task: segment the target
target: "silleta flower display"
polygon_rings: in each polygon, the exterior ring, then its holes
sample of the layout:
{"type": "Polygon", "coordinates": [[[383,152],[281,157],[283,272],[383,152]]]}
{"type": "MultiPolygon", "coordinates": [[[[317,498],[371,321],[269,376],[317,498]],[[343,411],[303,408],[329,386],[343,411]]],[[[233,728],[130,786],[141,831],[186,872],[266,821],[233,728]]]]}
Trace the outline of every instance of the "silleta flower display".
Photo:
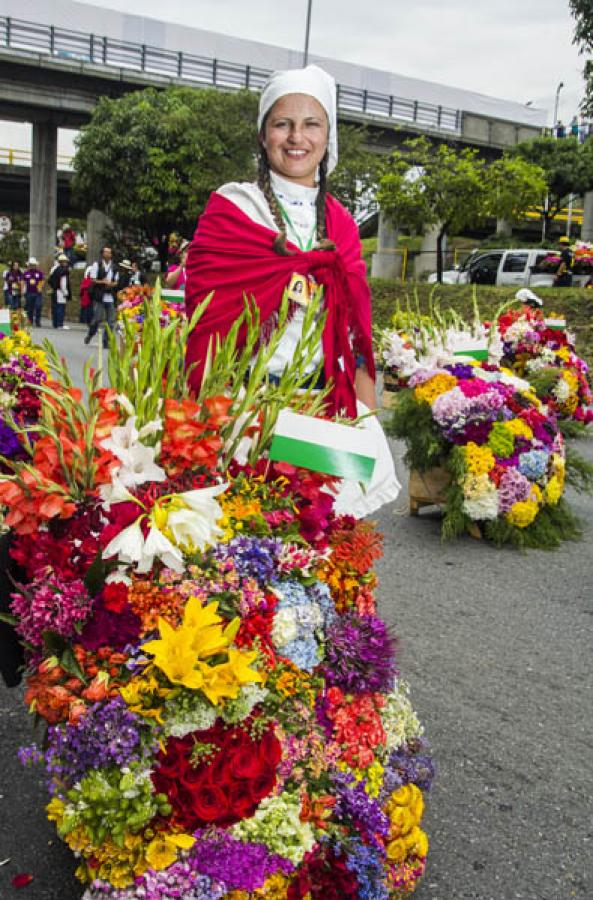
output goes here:
{"type": "Polygon", "coordinates": [[[26,576],[13,593],[14,624],[27,649],[26,703],[49,726],[45,746],[22,748],[22,761],[42,764],[50,796],[47,815],[77,857],[86,900],[288,898],[397,898],[413,892],[425,868],[429,842],[422,826],[424,796],[435,774],[428,749],[396,665],[396,642],[375,609],[373,565],[381,554],[381,538],[372,524],[332,513],[335,479],[265,458],[269,422],[247,403],[254,381],[215,394],[207,384],[200,398],[190,399],[177,379],[179,344],[169,334],[186,335],[175,321],[161,328],[156,296],[145,301],[143,334],[136,347],[128,389],[103,389],[92,379],[87,402],[70,387],[63,373],[41,390],[44,435],[20,435],[28,464],[12,459],[0,483],[7,524],[19,537],[14,553],[26,576]],[[165,344],[172,349],[168,360],[158,357],[165,344]],[[164,362],[157,372],[147,361],[164,362]]]}

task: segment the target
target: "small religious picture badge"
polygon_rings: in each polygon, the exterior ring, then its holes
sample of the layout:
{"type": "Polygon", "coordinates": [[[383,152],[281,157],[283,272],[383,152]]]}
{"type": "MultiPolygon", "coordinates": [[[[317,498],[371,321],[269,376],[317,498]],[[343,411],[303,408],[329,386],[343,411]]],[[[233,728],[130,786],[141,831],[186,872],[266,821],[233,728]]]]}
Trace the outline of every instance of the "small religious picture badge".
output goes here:
{"type": "Polygon", "coordinates": [[[287,294],[290,300],[303,306],[307,306],[311,299],[309,282],[306,277],[298,273],[293,273],[288,287],[287,294]]]}

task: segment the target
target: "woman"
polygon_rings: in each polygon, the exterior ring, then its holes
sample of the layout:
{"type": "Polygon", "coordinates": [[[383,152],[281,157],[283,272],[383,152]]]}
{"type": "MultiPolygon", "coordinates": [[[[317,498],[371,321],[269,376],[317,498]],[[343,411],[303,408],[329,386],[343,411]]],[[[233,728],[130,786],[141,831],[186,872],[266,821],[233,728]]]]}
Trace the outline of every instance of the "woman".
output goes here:
{"type": "MultiPolygon", "coordinates": [[[[264,340],[274,327],[285,288],[293,298],[289,327],[269,364],[270,377],[279,376],[292,357],[301,334],[305,310],[297,300],[304,283],[322,284],[326,323],[314,368],[323,360],[323,378],[332,379],[331,412],[355,416],[362,411],[358,401],[370,409],[376,406],[371,331],[371,301],[356,223],[345,209],[327,193],[327,178],[337,163],[337,126],[335,81],[317,66],[273,73],[261,95],[258,122],[260,151],[258,183],[229,183],[213,194],[201,218],[187,260],[186,305],[189,317],[208,293],[215,291],[214,297],[188,341],[187,364],[194,366],[189,381],[198,391],[210,340],[217,334],[223,338],[243,311],[243,294],[253,295],[259,307],[264,340]]],[[[380,432],[383,453],[375,468],[375,477],[364,497],[357,485],[347,483],[339,498],[348,497],[348,512],[363,516],[397,495],[399,489],[388,448],[376,418],[371,418],[369,427],[380,432]]]]}
{"type": "Polygon", "coordinates": [[[184,241],[180,247],[180,258],[178,263],[169,266],[165,277],[166,288],[179,290],[184,289],[186,282],[186,265],[189,245],[189,241],[184,241]]]}

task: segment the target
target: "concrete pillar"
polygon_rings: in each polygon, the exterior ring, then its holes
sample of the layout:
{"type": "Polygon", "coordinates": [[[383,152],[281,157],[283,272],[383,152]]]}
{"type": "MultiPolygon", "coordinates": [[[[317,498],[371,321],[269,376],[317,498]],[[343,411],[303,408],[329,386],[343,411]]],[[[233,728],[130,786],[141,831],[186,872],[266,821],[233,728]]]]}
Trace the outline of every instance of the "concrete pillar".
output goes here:
{"type": "Polygon", "coordinates": [[[588,191],[584,196],[583,221],[581,231],[581,240],[587,242],[593,242],[593,191],[588,191]]]}
{"type": "Polygon", "coordinates": [[[371,264],[371,273],[372,277],[392,279],[400,277],[402,270],[402,254],[396,251],[398,239],[398,229],[380,210],[379,217],[377,251],[373,254],[371,264]]]}
{"type": "MultiPolygon", "coordinates": [[[[416,280],[420,280],[424,272],[433,273],[437,271],[437,239],[441,226],[438,224],[425,229],[420,252],[415,261],[414,272],[416,280]]],[[[446,236],[443,240],[443,256],[445,255],[446,245],[446,236]]],[[[443,258],[443,269],[447,268],[447,263],[443,258]]]]}
{"type": "Polygon", "coordinates": [[[101,250],[105,241],[104,232],[106,228],[112,226],[112,220],[103,212],[94,208],[88,213],[87,218],[86,230],[87,238],[87,263],[90,264],[99,259],[101,250]]]}
{"type": "Polygon", "coordinates": [[[56,243],[57,189],[57,144],[58,128],[51,122],[33,122],[32,133],[32,161],[30,175],[30,211],[29,254],[36,257],[42,266],[47,268],[48,264],[53,260],[56,243]]]}

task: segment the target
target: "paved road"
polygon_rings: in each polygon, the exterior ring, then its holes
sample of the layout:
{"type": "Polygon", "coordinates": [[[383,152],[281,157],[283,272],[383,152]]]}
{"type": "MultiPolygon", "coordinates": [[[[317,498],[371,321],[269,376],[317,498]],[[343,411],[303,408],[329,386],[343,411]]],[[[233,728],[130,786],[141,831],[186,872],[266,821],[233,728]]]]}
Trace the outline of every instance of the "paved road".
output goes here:
{"type": "MultiPolygon", "coordinates": [[[[502,551],[468,538],[442,545],[437,515],[426,511],[417,519],[397,514],[392,505],[377,517],[385,536],[385,556],[379,567],[381,610],[400,637],[400,669],[411,685],[413,700],[423,719],[439,765],[439,776],[428,802],[425,823],[431,838],[429,868],[417,900],[593,900],[593,737],[591,651],[593,644],[593,499],[576,497],[573,502],[584,523],[584,538],[553,553],[502,551]]],[[[0,899],[15,897],[9,878],[17,871],[31,872],[36,880],[19,894],[25,900],[78,900],[82,891],[72,876],[73,862],[44,819],[45,795],[35,774],[21,770],[15,759],[16,747],[31,740],[30,724],[21,703],[21,691],[0,689],[0,860],[12,859],[0,869],[0,899]]],[[[59,351],[76,356],[79,371],[87,353],[80,331],[58,334],[59,351]]],[[[401,446],[393,446],[402,478],[401,446]]],[[[593,448],[585,446],[582,451],[593,460],[593,448]]]]}

